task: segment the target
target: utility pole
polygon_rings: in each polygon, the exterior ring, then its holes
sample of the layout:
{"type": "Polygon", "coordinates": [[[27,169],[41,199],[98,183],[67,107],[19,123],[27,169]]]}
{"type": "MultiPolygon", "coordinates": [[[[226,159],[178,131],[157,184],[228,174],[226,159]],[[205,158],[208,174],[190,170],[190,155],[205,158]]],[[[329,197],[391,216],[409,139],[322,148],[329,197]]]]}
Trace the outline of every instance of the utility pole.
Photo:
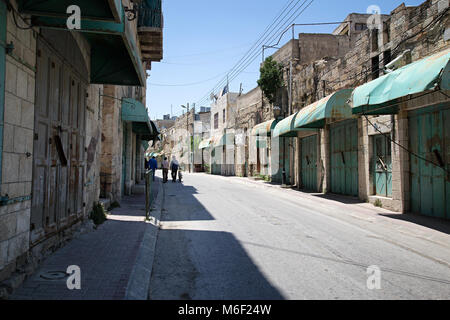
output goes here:
{"type": "MultiPolygon", "coordinates": [[[[189,115],[190,111],[189,107],[189,103],[187,103],[186,121],[187,126],[188,140],[188,150],[190,153],[191,138],[189,128],[189,115]]],[[[188,172],[190,172],[189,157],[187,162],[188,168],[188,172]]]]}

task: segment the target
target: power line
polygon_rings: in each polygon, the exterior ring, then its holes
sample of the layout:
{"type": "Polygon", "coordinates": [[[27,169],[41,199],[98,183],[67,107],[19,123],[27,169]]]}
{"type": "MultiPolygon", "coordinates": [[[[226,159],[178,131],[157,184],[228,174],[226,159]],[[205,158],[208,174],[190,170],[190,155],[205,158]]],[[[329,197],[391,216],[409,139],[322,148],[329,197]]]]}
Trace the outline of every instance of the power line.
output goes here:
{"type": "MultiPolygon", "coordinates": [[[[256,51],[250,59],[247,64],[243,66],[240,70],[236,71],[231,77],[231,81],[233,80],[244,70],[260,55],[259,51],[256,51]]],[[[294,18],[294,20],[310,6],[314,0],[311,0],[309,4],[294,18]]],[[[272,41],[277,35],[278,34],[273,34],[269,41],[272,41]]],[[[294,15],[292,15],[288,18],[290,18],[294,15]]],[[[281,29],[281,28],[277,30],[280,31],[281,29]]],[[[297,13],[298,9],[297,11],[293,14],[297,13]]]]}
{"type": "MultiPolygon", "coordinates": [[[[286,20],[286,18],[291,11],[288,11],[281,19],[277,24],[276,23],[280,18],[283,13],[289,8],[293,1],[290,2],[281,13],[275,20],[266,30],[252,48],[230,71],[227,75],[229,79],[228,81],[232,81],[254,61],[259,54],[259,45],[263,43],[264,41],[269,42],[273,40],[281,30],[284,30],[286,23],[291,20],[294,15],[296,15],[293,19],[293,21],[307,9],[312,4],[314,0],[311,0],[303,10],[302,9],[309,0],[305,0],[286,20]],[[275,24],[277,25],[271,30],[269,29],[275,24]],[[266,33],[270,30],[269,34],[266,33]],[[297,11],[301,10],[300,12],[297,11]]],[[[223,79],[210,91],[201,99],[199,103],[207,102],[210,92],[214,93],[217,89],[224,85],[224,81],[228,79],[223,79]]],[[[297,1],[291,9],[292,10],[298,5],[300,1],[297,1]]],[[[292,22],[288,23],[292,25],[292,22]]]]}
{"type": "MultiPolygon", "coordinates": [[[[267,37],[266,33],[275,25],[280,18],[286,11],[286,10],[295,8],[301,0],[298,0],[292,8],[290,8],[294,0],[290,0],[281,12],[275,19],[263,32],[259,38],[254,44],[247,52],[233,67],[229,72],[229,74],[241,66],[243,62],[245,62],[255,49],[258,50],[260,45],[267,37]]],[[[207,101],[209,96],[210,92],[215,92],[219,88],[225,84],[226,78],[224,78],[210,91],[200,100],[200,102],[207,101]]],[[[281,21],[287,16],[284,15],[281,21]]]]}
{"type": "Polygon", "coordinates": [[[212,78],[196,82],[192,83],[180,84],[160,84],[150,83],[148,84],[154,86],[167,87],[183,87],[192,86],[204,83],[215,79],[221,76],[226,73],[220,73],[220,74],[212,78]]]}

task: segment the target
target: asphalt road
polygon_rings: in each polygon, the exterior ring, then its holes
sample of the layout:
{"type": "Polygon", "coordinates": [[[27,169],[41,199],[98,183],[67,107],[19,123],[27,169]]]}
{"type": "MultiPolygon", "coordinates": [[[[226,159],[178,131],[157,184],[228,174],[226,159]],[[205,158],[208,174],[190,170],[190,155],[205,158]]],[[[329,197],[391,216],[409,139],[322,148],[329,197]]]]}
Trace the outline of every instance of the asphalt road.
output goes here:
{"type": "Polygon", "coordinates": [[[450,299],[450,238],[446,224],[440,231],[389,216],[389,212],[364,204],[343,203],[308,194],[250,183],[238,178],[227,178],[197,174],[185,176],[183,184],[169,182],[164,186],[165,198],[161,229],[158,236],[155,260],[150,286],[150,299],[224,299],[237,300],[260,299],[450,299]],[[368,289],[368,266],[377,266],[380,270],[380,289],[368,289]]]}

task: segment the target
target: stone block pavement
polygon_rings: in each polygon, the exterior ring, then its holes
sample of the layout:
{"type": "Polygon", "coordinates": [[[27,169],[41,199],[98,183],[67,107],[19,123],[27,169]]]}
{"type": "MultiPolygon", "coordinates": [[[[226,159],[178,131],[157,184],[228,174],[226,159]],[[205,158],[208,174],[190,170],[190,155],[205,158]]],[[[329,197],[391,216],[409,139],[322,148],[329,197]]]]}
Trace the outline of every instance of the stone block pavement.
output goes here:
{"type": "Polygon", "coordinates": [[[124,197],[121,202],[121,207],[113,210],[109,213],[107,221],[96,230],[80,236],[74,239],[46,259],[35,273],[30,277],[10,296],[10,300],[111,300],[134,299],[147,299],[149,284],[158,229],[160,211],[158,203],[162,197],[161,179],[158,177],[152,188],[153,208],[151,215],[156,217],[150,222],[145,222],[145,198],[143,194],[124,197]],[[69,290],[66,283],[68,275],[64,275],[69,265],[78,265],[81,270],[81,290],[69,290]],[[63,277],[52,280],[44,279],[42,275],[47,278],[49,272],[55,272],[63,277]]]}

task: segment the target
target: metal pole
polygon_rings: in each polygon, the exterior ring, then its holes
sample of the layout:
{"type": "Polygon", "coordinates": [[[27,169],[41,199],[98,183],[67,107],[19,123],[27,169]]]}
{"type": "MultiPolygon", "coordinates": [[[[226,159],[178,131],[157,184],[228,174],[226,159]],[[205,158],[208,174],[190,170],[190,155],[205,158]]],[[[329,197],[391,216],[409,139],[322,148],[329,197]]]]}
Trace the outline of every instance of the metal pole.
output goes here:
{"type": "Polygon", "coordinates": [[[189,122],[189,115],[190,111],[189,107],[189,103],[187,103],[187,109],[186,118],[187,126],[188,142],[188,159],[187,164],[188,168],[187,168],[189,173],[189,157],[190,147],[190,143],[191,137],[190,139],[189,122]]]}

